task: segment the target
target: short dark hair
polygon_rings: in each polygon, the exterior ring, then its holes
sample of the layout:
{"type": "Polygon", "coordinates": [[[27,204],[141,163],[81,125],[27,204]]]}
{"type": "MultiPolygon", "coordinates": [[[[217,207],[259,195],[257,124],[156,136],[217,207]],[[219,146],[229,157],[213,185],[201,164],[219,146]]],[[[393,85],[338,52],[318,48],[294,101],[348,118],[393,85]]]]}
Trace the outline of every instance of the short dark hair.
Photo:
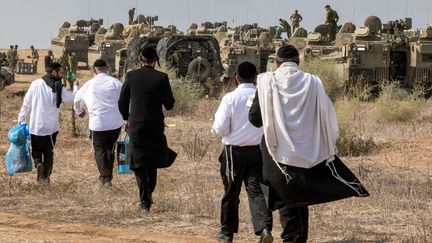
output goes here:
{"type": "Polygon", "coordinates": [[[325,8],[331,8],[331,6],[330,5],[326,5],[325,8]]]}
{"type": "Polygon", "coordinates": [[[141,58],[140,56],[141,61],[146,62],[153,62],[159,59],[158,56],[156,49],[151,47],[146,47],[148,48],[144,48],[144,49],[141,53],[141,58]]]}
{"type": "Polygon", "coordinates": [[[255,77],[257,74],[257,69],[255,65],[251,63],[246,61],[247,62],[243,62],[238,66],[237,70],[237,74],[240,76],[242,84],[243,83],[251,83],[253,82],[255,77]]]}
{"type": "Polygon", "coordinates": [[[93,67],[98,68],[104,68],[108,66],[106,61],[102,59],[97,59],[94,63],[93,67]]]}
{"type": "Polygon", "coordinates": [[[300,56],[298,50],[292,45],[285,45],[287,46],[282,46],[277,52],[277,62],[281,63],[288,62],[293,62],[297,64],[301,63],[300,62],[300,56]]]}
{"type": "Polygon", "coordinates": [[[14,48],[14,46],[12,45],[10,45],[10,48],[14,48]]]}
{"type": "Polygon", "coordinates": [[[34,48],[33,44],[32,46],[31,44],[30,48],[34,48]]]}
{"type": "Polygon", "coordinates": [[[52,62],[54,63],[51,63],[47,66],[46,71],[48,74],[52,74],[54,72],[52,71],[57,71],[57,73],[60,69],[61,67],[62,69],[62,65],[56,62],[52,62]]]}
{"type": "Polygon", "coordinates": [[[15,45],[15,47],[18,47],[18,45],[15,45]]]}

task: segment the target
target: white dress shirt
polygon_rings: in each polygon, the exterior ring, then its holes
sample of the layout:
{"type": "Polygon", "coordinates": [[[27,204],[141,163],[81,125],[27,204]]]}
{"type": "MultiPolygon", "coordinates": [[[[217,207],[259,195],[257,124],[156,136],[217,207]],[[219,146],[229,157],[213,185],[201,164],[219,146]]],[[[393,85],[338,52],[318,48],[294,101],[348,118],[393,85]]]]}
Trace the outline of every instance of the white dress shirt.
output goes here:
{"type": "MultiPolygon", "coordinates": [[[[39,79],[32,82],[25,96],[21,110],[18,117],[19,124],[27,122],[29,113],[30,115],[30,122],[29,124],[30,134],[41,136],[46,136],[51,135],[60,130],[59,115],[59,110],[56,105],[56,95],[43,79],[39,79]]],[[[62,90],[62,103],[73,104],[74,96],[78,89],[78,88],[75,84],[73,92],[69,92],[64,86],[62,90]]]]}
{"type": "Polygon", "coordinates": [[[76,114],[81,114],[84,110],[84,106],[87,107],[89,115],[89,129],[92,131],[108,131],[117,129],[123,126],[124,122],[118,107],[118,102],[122,85],[121,81],[104,73],[99,73],[92,79],[85,83],[75,96],[74,107],[76,114]]]}
{"type": "Polygon", "coordinates": [[[250,83],[245,83],[239,85],[234,91],[229,93],[223,97],[222,101],[215,115],[215,120],[212,129],[212,134],[224,136],[222,141],[224,145],[244,146],[252,146],[260,144],[263,134],[262,128],[255,128],[248,120],[250,107],[246,104],[254,97],[256,90],[255,85],[250,83]]]}

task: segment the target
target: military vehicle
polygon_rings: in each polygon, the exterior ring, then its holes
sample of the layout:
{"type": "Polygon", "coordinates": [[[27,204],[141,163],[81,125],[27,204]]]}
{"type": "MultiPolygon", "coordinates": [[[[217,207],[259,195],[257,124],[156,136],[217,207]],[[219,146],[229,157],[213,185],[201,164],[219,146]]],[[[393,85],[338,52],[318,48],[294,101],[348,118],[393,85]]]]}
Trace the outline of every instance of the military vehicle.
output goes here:
{"type": "Polygon", "coordinates": [[[202,84],[205,88],[207,94],[211,97],[218,97],[220,92],[221,84],[220,79],[224,71],[221,60],[220,54],[220,50],[218,42],[213,36],[174,36],[170,37],[165,37],[160,40],[157,46],[157,50],[160,60],[161,65],[164,65],[169,68],[173,69],[178,77],[188,77],[202,84]]]}
{"type": "Polygon", "coordinates": [[[114,23],[111,27],[106,33],[100,32],[95,35],[95,44],[91,46],[88,50],[88,55],[89,63],[92,64],[98,59],[104,59],[107,63],[109,67],[110,72],[115,73],[115,64],[116,52],[121,49],[125,47],[126,43],[124,39],[122,34],[124,30],[124,26],[119,23],[114,23]]]}
{"type": "Polygon", "coordinates": [[[54,38],[51,42],[51,48],[54,54],[54,56],[58,57],[62,56],[64,51],[68,53],[75,53],[79,62],[84,62],[88,67],[88,49],[93,43],[97,32],[103,24],[103,19],[95,20],[91,19],[90,21],[81,20],[77,21],[75,25],[71,25],[70,23],[66,22],[59,28],[59,32],[58,36],[54,38]]]}
{"type": "Polygon", "coordinates": [[[7,86],[11,85],[11,84],[15,83],[15,76],[12,70],[7,67],[0,67],[0,91],[1,91],[7,86]]]}

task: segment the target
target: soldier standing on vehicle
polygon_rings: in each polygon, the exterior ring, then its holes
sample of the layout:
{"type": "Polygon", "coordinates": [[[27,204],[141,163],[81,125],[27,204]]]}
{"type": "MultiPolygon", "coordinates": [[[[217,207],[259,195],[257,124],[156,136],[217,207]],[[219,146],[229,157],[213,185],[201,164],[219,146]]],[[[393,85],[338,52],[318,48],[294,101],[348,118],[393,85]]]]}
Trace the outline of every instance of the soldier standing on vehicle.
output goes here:
{"type": "Polygon", "coordinates": [[[330,5],[326,5],[325,7],[326,11],[326,19],[325,24],[330,25],[332,29],[331,32],[331,39],[333,42],[336,38],[337,22],[338,24],[339,18],[338,13],[334,10],[332,9],[330,5]]]}
{"type": "Polygon", "coordinates": [[[135,8],[131,8],[133,9],[130,9],[128,13],[129,17],[129,25],[132,25],[134,21],[133,21],[135,14],[135,8]]]}
{"type": "Polygon", "coordinates": [[[295,10],[295,12],[290,18],[290,19],[292,22],[292,33],[294,33],[297,28],[300,27],[300,23],[303,19],[303,18],[298,12],[298,10],[295,10]]]}
{"type": "Polygon", "coordinates": [[[32,50],[31,56],[27,57],[30,58],[31,58],[34,65],[34,71],[35,75],[37,73],[37,69],[39,57],[39,53],[38,52],[34,47],[32,44],[31,48],[31,52],[32,50]]]}

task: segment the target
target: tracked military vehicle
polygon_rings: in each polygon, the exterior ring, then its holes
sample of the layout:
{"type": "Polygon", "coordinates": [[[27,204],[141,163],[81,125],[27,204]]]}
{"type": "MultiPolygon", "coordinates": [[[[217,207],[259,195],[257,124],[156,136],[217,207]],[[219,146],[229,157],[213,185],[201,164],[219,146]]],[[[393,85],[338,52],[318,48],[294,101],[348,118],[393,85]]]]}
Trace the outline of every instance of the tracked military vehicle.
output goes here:
{"type": "Polygon", "coordinates": [[[96,33],[100,27],[103,23],[103,19],[95,20],[91,19],[90,21],[86,21],[82,20],[77,21],[75,25],[71,25],[70,23],[66,22],[60,27],[58,36],[54,38],[51,42],[51,48],[55,56],[59,57],[62,56],[64,51],[68,53],[75,53],[77,58],[78,62],[82,62],[88,65],[88,49],[93,43],[96,33]]]}
{"type": "Polygon", "coordinates": [[[218,97],[220,93],[222,84],[220,80],[224,70],[222,65],[218,41],[213,36],[174,36],[170,37],[165,37],[160,40],[157,46],[157,50],[161,64],[169,68],[173,69],[178,77],[187,77],[203,85],[204,86],[209,97],[218,97]]]}
{"type": "Polygon", "coordinates": [[[7,67],[0,67],[0,91],[2,91],[5,87],[13,84],[14,82],[15,84],[15,76],[12,70],[7,67]]]}
{"type": "Polygon", "coordinates": [[[96,34],[95,39],[95,44],[90,47],[88,51],[88,55],[89,63],[92,64],[98,59],[104,59],[107,63],[111,72],[114,73],[116,70],[115,60],[117,51],[125,47],[126,43],[124,39],[122,34],[124,30],[124,26],[119,23],[114,23],[111,27],[106,33],[102,32],[96,34]]]}

